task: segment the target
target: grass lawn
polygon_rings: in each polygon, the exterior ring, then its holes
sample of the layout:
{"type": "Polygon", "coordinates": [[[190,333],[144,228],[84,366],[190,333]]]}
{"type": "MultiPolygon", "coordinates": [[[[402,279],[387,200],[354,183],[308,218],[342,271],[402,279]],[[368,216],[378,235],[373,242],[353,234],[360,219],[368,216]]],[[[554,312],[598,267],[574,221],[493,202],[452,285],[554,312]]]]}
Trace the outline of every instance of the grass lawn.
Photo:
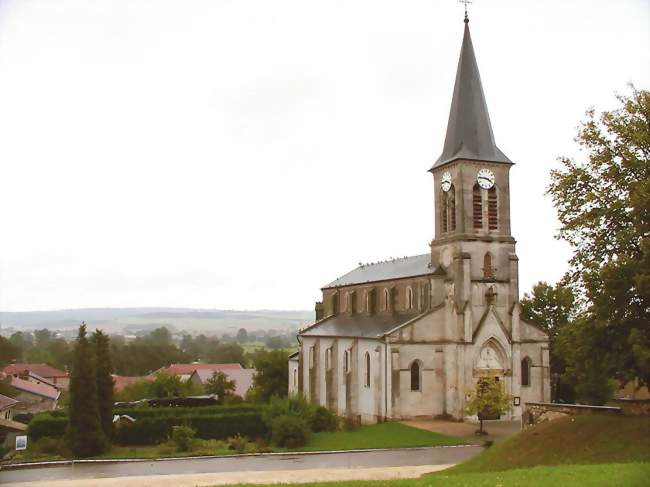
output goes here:
{"type": "Polygon", "coordinates": [[[449,470],[461,473],[497,471],[545,465],[580,464],[595,464],[619,462],[650,462],[650,416],[622,416],[591,414],[586,414],[539,424],[497,444],[475,457],[449,470]]]}
{"type": "MultiPolygon", "coordinates": [[[[353,431],[324,432],[313,434],[309,444],[305,447],[301,447],[290,451],[351,450],[356,449],[417,447],[432,446],[453,445],[466,444],[464,439],[447,436],[396,423],[389,422],[373,425],[363,426],[353,431]]],[[[287,451],[279,449],[275,451],[287,451]]]]}
{"type": "Polygon", "coordinates": [[[580,465],[548,467],[543,466],[526,469],[518,469],[500,472],[476,473],[450,473],[446,471],[435,474],[426,475],[418,479],[387,481],[362,481],[292,484],[292,487],[436,487],[541,487],[545,486],[560,487],[599,487],[606,486],[629,487],[647,487],[650,474],[650,463],[627,463],[623,464],[580,465]]]}

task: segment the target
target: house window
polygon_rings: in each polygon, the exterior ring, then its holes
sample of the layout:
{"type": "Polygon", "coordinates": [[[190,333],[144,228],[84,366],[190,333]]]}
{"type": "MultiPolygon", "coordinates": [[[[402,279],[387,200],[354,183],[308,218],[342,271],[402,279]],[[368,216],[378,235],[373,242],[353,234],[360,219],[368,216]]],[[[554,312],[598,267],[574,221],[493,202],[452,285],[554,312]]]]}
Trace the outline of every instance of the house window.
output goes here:
{"type": "Polygon", "coordinates": [[[521,362],[521,386],[531,386],[531,360],[526,356],[521,362]]]}
{"type": "Polygon", "coordinates": [[[309,349],[309,367],[310,369],[314,367],[315,363],[315,347],[313,346],[312,345],[309,349]]]}
{"type": "Polygon", "coordinates": [[[489,230],[498,230],[498,213],[497,190],[494,186],[488,190],[488,222],[489,230]]]}
{"type": "Polygon", "coordinates": [[[483,229],[483,213],[482,198],[482,194],[480,186],[476,184],[473,189],[473,229],[483,229]]]}
{"type": "Polygon", "coordinates": [[[483,268],[484,278],[486,279],[490,279],[494,277],[494,270],[492,266],[492,257],[490,253],[489,252],[484,255],[484,263],[483,268]]]}
{"type": "Polygon", "coordinates": [[[413,291],[411,287],[407,287],[407,307],[408,309],[412,309],[413,307],[413,291]]]}
{"type": "Polygon", "coordinates": [[[419,361],[415,360],[411,365],[410,369],[411,381],[411,391],[421,391],[421,366],[419,361]]]}
{"type": "Polygon", "coordinates": [[[327,370],[331,370],[332,366],[332,349],[331,347],[326,349],[326,368],[327,370]]]}
{"type": "Polygon", "coordinates": [[[350,372],[351,368],[351,352],[350,350],[346,350],[344,354],[344,371],[346,374],[350,372]]]}
{"type": "Polygon", "coordinates": [[[364,379],[365,377],[364,383],[365,387],[370,387],[370,356],[369,352],[365,352],[365,370],[364,379]]]}

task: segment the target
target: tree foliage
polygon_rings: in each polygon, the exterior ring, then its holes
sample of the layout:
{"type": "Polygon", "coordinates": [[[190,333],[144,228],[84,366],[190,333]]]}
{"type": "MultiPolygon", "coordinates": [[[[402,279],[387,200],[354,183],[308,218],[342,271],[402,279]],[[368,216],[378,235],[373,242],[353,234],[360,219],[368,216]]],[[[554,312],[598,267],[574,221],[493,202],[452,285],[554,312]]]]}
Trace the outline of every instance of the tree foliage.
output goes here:
{"type": "Polygon", "coordinates": [[[113,421],[114,381],[112,376],[113,370],[109,347],[109,337],[100,330],[96,330],[91,337],[91,341],[94,351],[96,363],[96,378],[98,407],[100,419],[103,431],[107,438],[112,437],[113,421]]]}
{"type": "Polygon", "coordinates": [[[566,354],[568,379],[576,383],[583,380],[597,385],[599,376],[613,377],[624,383],[637,377],[642,385],[650,385],[650,253],[650,91],[632,89],[630,96],[619,96],[620,108],[597,115],[594,109],[587,111],[587,119],[579,128],[576,141],[587,156],[579,161],[567,157],[560,159],[561,169],[552,171],[549,189],[561,224],[559,238],[566,240],[574,249],[567,280],[577,291],[582,305],[579,325],[561,338],[566,354]],[[587,379],[590,370],[586,362],[589,357],[597,358],[598,368],[593,370],[594,377],[587,379]]]}
{"type": "Polygon", "coordinates": [[[66,441],[75,456],[82,457],[92,456],[100,454],[108,448],[108,443],[102,428],[99,413],[96,377],[96,365],[93,350],[86,336],[86,325],[82,324],[79,329],[78,337],[75,343],[73,364],[70,376],[69,393],[70,398],[69,411],[69,422],[66,434],[66,441]]]}
{"type": "Polygon", "coordinates": [[[272,396],[285,397],[288,393],[288,374],[287,370],[288,354],[285,350],[276,350],[268,351],[262,350],[255,353],[253,359],[254,367],[256,371],[253,381],[253,385],[249,394],[253,400],[261,402],[267,402],[272,396]]]}
{"type": "Polygon", "coordinates": [[[234,380],[229,379],[225,373],[221,371],[215,371],[211,377],[206,382],[205,387],[205,393],[218,395],[218,400],[221,404],[227,396],[234,394],[236,388],[236,384],[234,380]]]}
{"type": "Polygon", "coordinates": [[[466,412],[471,415],[477,415],[480,422],[480,433],[483,434],[483,420],[487,418],[503,414],[511,409],[511,405],[512,397],[506,393],[502,383],[491,378],[480,378],[477,383],[474,389],[469,392],[469,397],[466,404],[466,412]]]}

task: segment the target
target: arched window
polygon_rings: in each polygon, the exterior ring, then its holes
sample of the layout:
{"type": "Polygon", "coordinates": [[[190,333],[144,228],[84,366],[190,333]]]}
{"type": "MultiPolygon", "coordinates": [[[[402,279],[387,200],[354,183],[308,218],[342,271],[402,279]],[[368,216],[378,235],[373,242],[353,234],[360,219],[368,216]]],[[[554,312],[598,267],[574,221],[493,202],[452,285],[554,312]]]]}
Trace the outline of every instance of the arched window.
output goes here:
{"type": "Polygon", "coordinates": [[[411,287],[407,287],[407,302],[406,304],[408,309],[412,309],[413,307],[413,291],[411,287]]]}
{"type": "Polygon", "coordinates": [[[332,294],[331,299],[332,314],[337,314],[339,310],[338,307],[338,295],[336,292],[332,294]]]}
{"type": "Polygon", "coordinates": [[[313,346],[312,345],[309,349],[309,368],[313,368],[315,364],[315,347],[313,346]]]}
{"type": "Polygon", "coordinates": [[[370,356],[369,352],[365,352],[365,364],[364,383],[365,387],[370,387],[370,356]]]}
{"type": "Polygon", "coordinates": [[[531,362],[530,358],[526,357],[521,361],[521,386],[531,386],[531,362]]]}
{"type": "Polygon", "coordinates": [[[385,310],[389,310],[390,308],[390,292],[388,288],[385,288],[384,291],[384,308],[385,310]]]}
{"type": "Polygon", "coordinates": [[[415,360],[411,365],[410,369],[411,383],[411,391],[421,391],[421,368],[419,360],[415,360]]]}
{"type": "Polygon", "coordinates": [[[367,290],[365,296],[365,302],[366,306],[365,306],[367,314],[372,314],[373,311],[372,306],[373,291],[371,290],[367,290]]]}
{"type": "Polygon", "coordinates": [[[344,357],[344,371],[347,375],[351,370],[351,353],[349,349],[345,350],[344,357]]]}
{"type": "Polygon", "coordinates": [[[473,190],[473,229],[483,229],[483,215],[482,194],[481,187],[477,184],[475,184],[473,190]]]}
{"type": "Polygon", "coordinates": [[[498,230],[498,210],[497,191],[495,186],[494,186],[488,190],[488,222],[489,230],[498,230]]]}
{"type": "Polygon", "coordinates": [[[490,279],[494,277],[494,270],[492,266],[492,257],[491,255],[488,251],[484,256],[484,261],[483,268],[484,278],[486,279],[490,279]]]}
{"type": "Polygon", "coordinates": [[[327,370],[331,370],[332,368],[332,353],[333,351],[331,347],[326,349],[326,368],[327,370]]]}

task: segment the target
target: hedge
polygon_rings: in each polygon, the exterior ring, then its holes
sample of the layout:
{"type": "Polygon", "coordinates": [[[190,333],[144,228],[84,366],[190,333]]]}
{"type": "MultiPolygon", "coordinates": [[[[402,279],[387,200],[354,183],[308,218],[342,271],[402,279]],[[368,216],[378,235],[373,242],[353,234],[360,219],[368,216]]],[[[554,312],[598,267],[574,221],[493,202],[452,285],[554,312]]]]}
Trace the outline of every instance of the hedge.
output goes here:
{"type": "Polygon", "coordinates": [[[60,437],[64,435],[68,422],[67,417],[53,417],[49,415],[40,415],[33,418],[30,422],[27,429],[27,433],[31,440],[37,440],[43,437],[60,437]]]}
{"type": "MultiPolygon", "coordinates": [[[[120,408],[114,409],[113,413],[117,415],[128,415],[134,418],[155,417],[185,416],[190,415],[194,416],[199,415],[217,415],[250,412],[261,412],[261,406],[253,404],[236,404],[238,405],[226,406],[222,405],[197,407],[148,407],[120,408]]],[[[62,418],[67,417],[67,410],[57,410],[47,414],[53,417],[62,418]]]]}
{"type": "Polygon", "coordinates": [[[196,437],[204,439],[225,439],[238,434],[252,438],[266,434],[266,428],[259,413],[253,412],[244,412],[243,413],[216,415],[196,415],[165,417],[147,417],[138,419],[132,424],[124,423],[115,429],[114,441],[121,445],[155,444],[164,441],[169,437],[173,426],[184,425],[190,426],[196,430],[196,437]]]}

